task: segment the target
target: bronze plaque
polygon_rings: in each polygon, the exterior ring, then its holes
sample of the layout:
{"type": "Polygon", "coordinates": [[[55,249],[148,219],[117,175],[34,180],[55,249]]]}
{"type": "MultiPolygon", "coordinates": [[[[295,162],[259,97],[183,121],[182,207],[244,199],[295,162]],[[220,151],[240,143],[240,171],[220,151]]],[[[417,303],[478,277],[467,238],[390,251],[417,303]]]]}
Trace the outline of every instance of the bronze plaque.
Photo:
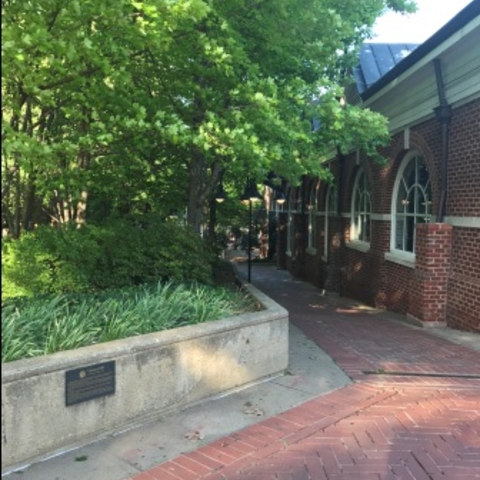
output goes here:
{"type": "Polygon", "coordinates": [[[115,360],[66,371],[65,391],[66,401],[66,406],[74,405],[79,403],[115,393],[115,360]]]}

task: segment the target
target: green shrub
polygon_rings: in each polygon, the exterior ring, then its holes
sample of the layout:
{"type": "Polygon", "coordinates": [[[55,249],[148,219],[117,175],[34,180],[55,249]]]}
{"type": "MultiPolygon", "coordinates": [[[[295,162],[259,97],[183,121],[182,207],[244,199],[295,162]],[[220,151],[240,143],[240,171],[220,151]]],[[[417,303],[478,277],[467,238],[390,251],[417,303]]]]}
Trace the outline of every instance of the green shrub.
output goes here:
{"type": "Polygon", "coordinates": [[[152,215],[120,220],[113,220],[104,225],[87,225],[81,228],[69,224],[57,229],[45,226],[40,227],[33,232],[26,233],[18,240],[2,239],[2,299],[21,295],[54,294],[69,292],[87,292],[169,280],[212,283],[212,266],[214,255],[204,242],[187,227],[164,223],[152,215]]]}
{"type": "Polygon", "coordinates": [[[20,295],[28,295],[74,291],[87,291],[91,288],[89,274],[94,268],[95,262],[101,252],[87,229],[78,229],[68,224],[62,228],[56,229],[43,225],[33,232],[27,232],[18,240],[2,239],[2,298],[20,295]]]}
{"type": "Polygon", "coordinates": [[[212,264],[214,260],[214,256],[205,243],[188,228],[172,223],[166,224],[153,216],[143,216],[134,218],[129,221],[121,220],[112,221],[104,227],[96,229],[97,243],[101,246],[102,254],[98,259],[91,277],[93,285],[97,288],[113,288],[130,285],[136,285],[161,280],[196,281],[210,284],[212,280],[212,264]]]}

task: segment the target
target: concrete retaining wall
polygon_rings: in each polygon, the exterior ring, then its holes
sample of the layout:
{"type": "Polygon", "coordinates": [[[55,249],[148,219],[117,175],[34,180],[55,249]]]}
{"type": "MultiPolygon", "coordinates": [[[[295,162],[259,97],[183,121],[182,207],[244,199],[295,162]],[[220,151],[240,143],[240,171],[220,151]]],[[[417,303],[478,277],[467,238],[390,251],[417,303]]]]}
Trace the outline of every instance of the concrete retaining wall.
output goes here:
{"type": "Polygon", "coordinates": [[[245,286],[266,309],[261,311],[212,322],[101,344],[46,356],[16,361],[2,365],[2,472],[25,464],[155,418],[159,414],[189,406],[198,402],[284,371],[288,364],[288,312],[252,286],[245,286]],[[65,393],[66,371],[112,360],[116,362],[116,393],[67,407],[65,393]]]}

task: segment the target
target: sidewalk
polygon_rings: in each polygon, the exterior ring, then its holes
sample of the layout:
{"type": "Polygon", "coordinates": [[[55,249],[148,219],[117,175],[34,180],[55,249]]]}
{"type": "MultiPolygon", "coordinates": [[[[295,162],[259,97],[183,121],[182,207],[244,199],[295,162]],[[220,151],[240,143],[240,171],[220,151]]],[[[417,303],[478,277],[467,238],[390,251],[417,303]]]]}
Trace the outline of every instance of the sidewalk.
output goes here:
{"type": "MultiPolygon", "coordinates": [[[[289,310],[291,324],[291,362],[288,374],[224,398],[211,401],[172,416],[35,465],[23,471],[21,477],[14,472],[6,477],[28,480],[188,480],[198,479],[259,480],[359,480],[376,479],[467,480],[480,479],[480,336],[444,329],[440,335],[399,322],[398,316],[366,307],[356,302],[333,295],[325,295],[309,284],[292,279],[289,274],[274,267],[252,264],[252,283],[289,310]]],[[[243,275],[247,266],[243,263],[238,266],[243,275]]]]}

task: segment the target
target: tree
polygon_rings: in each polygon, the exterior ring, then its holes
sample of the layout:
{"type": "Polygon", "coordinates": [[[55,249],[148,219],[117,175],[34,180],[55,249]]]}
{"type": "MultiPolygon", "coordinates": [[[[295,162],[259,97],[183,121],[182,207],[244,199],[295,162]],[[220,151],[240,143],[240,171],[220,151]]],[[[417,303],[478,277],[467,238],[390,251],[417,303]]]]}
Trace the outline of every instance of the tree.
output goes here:
{"type": "MultiPolygon", "coordinates": [[[[177,98],[175,112],[180,119],[178,143],[183,146],[189,174],[188,220],[195,229],[199,228],[203,206],[223,170],[226,181],[243,184],[246,172],[260,180],[271,170],[290,180],[296,180],[306,173],[324,175],[322,160],[328,152],[339,147],[342,151],[354,145],[376,155],[376,146],[386,142],[388,134],[385,120],[377,114],[349,106],[342,108],[337,99],[342,96],[348,68],[356,59],[356,49],[369,33],[369,27],[386,4],[378,1],[356,1],[342,2],[340,11],[336,1],[218,1],[210,3],[211,8],[205,18],[176,42],[175,66],[169,65],[169,73],[174,72],[174,80],[163,85],[173,99],[177,91],[183,92],[177,98]],[[313,134],[311,118],[319,118],[323,127],[313,134]]],[[[389,7],[404,8],[407,4],[401,3],[389,7]]]]}
{"type": "MultiPolygon", "coordinates": [[[[156,168],[163,155],[151,154],[162,145],[149,142],[149,138],[163,127],[155,116],[147,120],[147,111],[158,107],[146,85],[140,84],[139,73],[147,72],[148,48],[167,52],[177,23],[187,19],[192,25],[205,15],[206,7],[203,1],[168,2],[162,1],[144,3],[125,0],[90,0],[76,1],[50,0],[32,1],[6,0],[2,5],[3,43],[2,166],[3,175],[2,194],[3,220],[13,235],[18,237],[21,228],[28,229],[46,216],[58,223],[84,220],[88,195],[92,189],[104,197],[116,198],[125,192],[131,199],[140,193],[127,188],[134,177],[140,184],[145,183],[149,168],[156,168]]],[[[157,111],[155,115],[162,119],[162,111],[157,111]]]]}
{"type": "Polygon", "coordinates": [[[2,179],[3,222],[13,236],[45,220],[84,222],[86,217],[127,213],[133,209],[150,208],[164,213],[171,203],[179,208],[187,206],[189,224],[198,231],[206,203],[222,172],[225,182],[242,187],[246,173],[260,180],[271,170],[292,181],[306,173],[323,175],[322,160],[331,148],[363,147],[372,155],[388,135],[385,120],[375,113],[350,106],[342,108],[339,103],[357,47],[368,37],[370,27],[383,9],[412,10],[412,0],[214,0],[36,0],[4,0],[2,7],[3,40],[2,179]],[[319,119],[322,128],[312,132],[311,119],[319,119]]]}

